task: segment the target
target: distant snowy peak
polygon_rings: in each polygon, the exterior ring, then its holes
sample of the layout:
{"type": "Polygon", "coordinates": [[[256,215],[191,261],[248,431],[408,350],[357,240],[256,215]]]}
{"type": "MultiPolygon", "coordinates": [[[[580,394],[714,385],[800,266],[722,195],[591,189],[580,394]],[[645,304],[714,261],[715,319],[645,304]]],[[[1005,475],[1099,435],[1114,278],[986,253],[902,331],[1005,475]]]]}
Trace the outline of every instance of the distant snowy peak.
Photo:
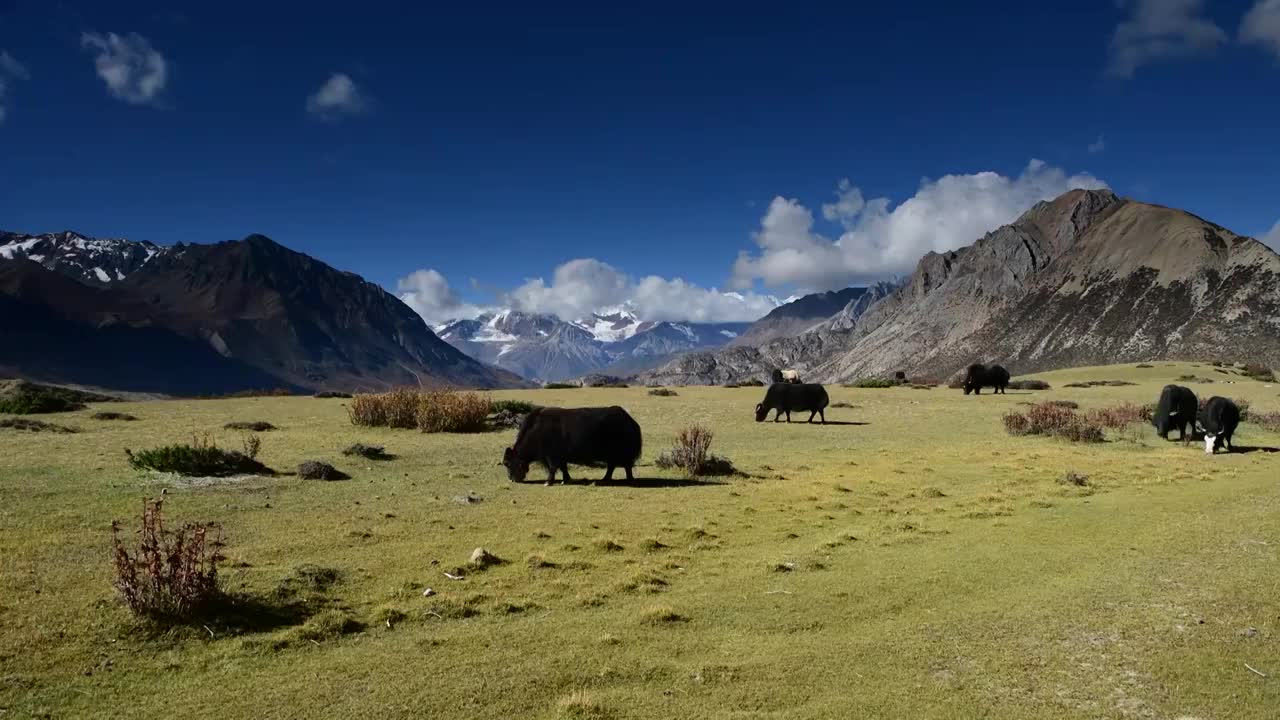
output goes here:
{"type": "Polygon", "coordinates": [[[139,242],[120,239],[102,239],[89,237],[70,231],[37,235],[27,235],[18,233],[0,232],[0,260],[17,260],[24,259],[36,262],[47,268],[90,284],[103,285],[123,280],[165,250],[149,242],[139,242]]]}
{"type": "Polygon", "coordinates": [[[588,317],[577,321],[572,324],[587,331],[597,340],[601,342],[618,342],[630,338],[642,329],[643,323],[630,308],[623,306],[618,306],[599,310],[588,317]]]}

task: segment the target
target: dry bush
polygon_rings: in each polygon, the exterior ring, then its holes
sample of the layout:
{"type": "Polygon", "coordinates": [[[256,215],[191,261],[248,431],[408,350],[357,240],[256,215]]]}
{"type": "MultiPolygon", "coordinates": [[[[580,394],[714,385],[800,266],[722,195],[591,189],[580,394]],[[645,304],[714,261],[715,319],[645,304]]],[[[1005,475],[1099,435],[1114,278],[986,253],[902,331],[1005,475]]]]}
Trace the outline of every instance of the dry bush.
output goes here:
{"type": "Polygon", "coordinates": [[[1274,371],[1267,367],[1256,364],[1247,364],[1243,367],[1242,372],[1245,376],[1262,382],[1271,383],[1276,382],[1276,377],[1274,371]]]}
{"type": "Polygon", "coordinates": [[[301,463],[298,468],[298,475],[301,479],[328,481],[349,479],[349,476],[336,469],[330,464],[319,461],[312,460],[301,463]]]}
{"type": "Polygon", "coordinates": [[[1088,410],[1085,420],[1090,424],[1118,430],[1123,429],[1131,425],[1144,423],[1148,421],[1149,407],[1130,403],[1124,403],[1116,406],[1088,410]]]}
{"type": "Polygon", "coordinates": [[[668,397],[678,396],[678,392],[665,388],[654,388],[647,393],[651,396],[668,397]]]}
{"type": "Polygon", "coordinates": [[[659,456],[655,461],[655,465],[663,469],[679,469],[688,477],[731,475],[737,471],[728,459],[710,453],[709,449],[714,435],[709,429],[696,425],[681,430],[674,446],[659,456]]]}
{"type": "Polygon", "coordinates": [[[112,523],[112,559],[115,572],[115,586],[134,615],[160,620],[179,621],[191,619],[210,609],[221,596],[218,580],[218,563],[225,559],[219,552],[221,527],[213,523],[185,524],[175,531],[164,529],[162,499],[147,499],[144,503],[136,550],[131,552],[121,538],[121,527],[118,521],[112,523]]]}
{"type": "Polygon", "coordinates": [[[1075,442],[1102,442],[1104,438],[1102,428],[1089,422],[1073,409],[1049,403],[1041,403],[1033,406],[1024,413],[1011,412],[1005,415],[1003,419],[1007,431],[1014,436],[1039,435],[1055,437],[1075,442]]]}
{"type": "Polygon", "coordinates": [[[277,429],[273,424],[263,421],[238,421],[227,423],[224,427],[225,429],[246,431],[261,432],[269,431],[277,429]]]}
{"type": "Polygon", "coordinates": [[[1016,390],[1047,390],[1052,388],[1047,381],[1032,379],[1010,381],[1006,388],[1016,390]]]}
{"type": "Polygon", "coordinates": [[[369,445],[361,443],[356,443],[342,450],[343,455],[361,457],[370,460],[389,460],[395,457],[385,452],[385,446],[377,445],[369,445]]]}
{"type": "Polygon", "coordinates": [[[95,413],[91,415],[91,419],[106,421],[135,421],[139,419],[135,416],[127,413],[109,411],[95,413]]]}
{"type": "Polygon", "coordinates": [[[447,390],[426,390],[403,388],[377,394],[357,394],[347,408],[352,424],[373,427],[416,428],[424,432],[478,432],[486,429],[486,419],[493,410],[495,404],[486,396],[478,393],[447,390]]]}
{"type": "Polygon", "coordinates": [[[334,391],[323,391],[315,393],[314,397],[318,399],[348,399],[352,398],[352,394],[344,392],[334,391]]]}
{"type": "Polygon", "coordinates": [[[1272,432],[1280,432],[1280,412],[1275,411],[1259,412],[1254,411],[1248,414],[1248,421],[1272,432]]]}
{"type": "Polygon", "coordinates": [[[25,418],[0,418],[0,428],[32,432],[73,433],[79,432],[76,428],[25,418]]]}

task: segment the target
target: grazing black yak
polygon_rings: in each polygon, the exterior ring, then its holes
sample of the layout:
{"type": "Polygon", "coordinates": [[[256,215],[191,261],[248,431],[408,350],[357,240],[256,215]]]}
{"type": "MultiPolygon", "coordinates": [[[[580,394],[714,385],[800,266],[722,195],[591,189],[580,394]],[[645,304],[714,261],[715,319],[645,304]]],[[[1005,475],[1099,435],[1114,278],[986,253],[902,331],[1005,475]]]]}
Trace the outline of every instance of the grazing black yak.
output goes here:
{"type": "Polygon", "coordinates": [[[811,415],[807,422],[812,422],[815,415],[821,416],[821,423],[826,424],[824,411],[829,402],[828,394],[822,384],[803,384],[775,383],[769,387],[763,402],[756,406],[756,422],[763,421],[771,410],[776,410],[775,423],[785,412],[788,422],[792,421],[789,414],[793,411],[810,411],[811,415]]]}
{"type": "Polygon", "coordinates": [[[972,393],[979,395],[983,387],[993,387],[995,393],[1004,394],[1010,379],[1010,374],[1002,366],[996,365],[988,367],[981,364],[973,364],[967,368],[963,386],[965,395],[972,393]]]}
{"type": "Polygon", "coordinates": [[[1189,442],[1190,437],[1187,432],[1188,425],[1194,433],[1198,401],[1193,391],[1183,386],[1167,385],[1162,390],[1152,422],[1161,438],[1167,440],[1170,432],[1175,428],[1179,430],[1179,441],[1189,442]]]}
{"type": "Polygon", "coordinates": [[[1228,450],[1232,450],[1231,443],[1232,437],[1239,423],[1240,413],[1238,406],[1230,399],[1216,396],[1209,399],[1204,410],[1200,413],[1199,420],[1204,430],[1205,450],[1206,454],[1214,454],[1217,450],[1225,445],[1228,450]]]}
{"type": "Polygon", "coordinates": [[[773,384],[784,383],[799,384],[801,381],[798,371],[790,369],[786,370],[776,369],[771,373],[771,379],[773,384]]]}
{"type": "Polygon", "coordinates": [[[602,481],[610,481],[615,467],[623,467],[628,480],[634,480],[632,470],[642,450],[642,436],[640,426],[622,407],[609,407],[568,409],[558,408],[536,408],[526,416],[520,427],[514,445],[505,450],[502,463],[507,468],[509,479],[514,482],[523,482],[532,463],[541,462],[549,472],[547,484],[553,483],[558,470],[562,475],[562,482],[570,482],[568,465],[601,462],[608,466],[602,481]]]}

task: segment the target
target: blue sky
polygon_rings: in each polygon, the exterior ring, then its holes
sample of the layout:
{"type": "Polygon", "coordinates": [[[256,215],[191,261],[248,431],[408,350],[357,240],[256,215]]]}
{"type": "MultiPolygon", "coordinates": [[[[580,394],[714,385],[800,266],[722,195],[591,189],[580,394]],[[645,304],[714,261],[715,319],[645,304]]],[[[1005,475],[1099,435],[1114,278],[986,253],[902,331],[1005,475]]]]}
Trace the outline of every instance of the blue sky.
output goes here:
{"type": "Polygon", "coordinates": [[[743,314],[703,290],[735,288],[760,295],[835,286],[909,270],[921,250],[966,244],[1040,198],[1075,184],[1107,184],[1122,195],[1186,209],[1247,235],[1264,236],[1280,221],[1280,0],[989,3],[980,14],[950,2],[859,6],[650,3],[636,6],[369,2],[297,9],[274,3],[85,3],[0,0],[0,228],[31,232],[66,229],[159,242],[210,242],[259,232],[395,290],[402,281],[425,315],[465,314],[503,294],[527,307],[571,313],[590,304],[645,294],[654,314],[720,319],[743,314]],[[575,257],[597,260],[561,269],[575,257]]]}

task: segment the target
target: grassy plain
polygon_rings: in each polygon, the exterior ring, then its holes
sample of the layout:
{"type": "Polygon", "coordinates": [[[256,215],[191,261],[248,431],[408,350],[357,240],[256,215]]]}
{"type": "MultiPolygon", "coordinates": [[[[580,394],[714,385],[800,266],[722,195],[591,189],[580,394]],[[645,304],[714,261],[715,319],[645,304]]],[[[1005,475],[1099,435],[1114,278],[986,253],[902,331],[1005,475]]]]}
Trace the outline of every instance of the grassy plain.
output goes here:
{"type": "MultiPolygon", "coordinates": [[[[1159,441],[1149,427],[1112,434],[1102,446],[1006,436],[1000,416],[1022,402],[1064,398],[1088,407],[1155,400],[1161,386],[1186,373],[1216,379],[1195,391],[1249,399],[1256,410],[1280,410],[1280,388],[1222,373],[1206,365],[1160,363],[1043,373],[1053,390],[967,398],[955,390],[829,388],[833,403],[827,426],[752,422],[762,389],[678,388],[676,397],[652,397],[642,388],[494,392],[551,406],[624,405],[643,426],[646,446],[635,484],[550,486],[509,483],[497,463],[515,431],[464,436],[353,428],[339,399],[283,398],[115,403],[43,418],[81,429],[74,435],[0,430],[0,717],[440,718],[1274,718],[1280,715],[1280,452],[1280,435],[1245,423],[1236,440],[1250,451],[1207,457],[1201,446],[1159,441]],[[265,599],[304,564],[337,570],[337,582],[321,591],[327,627],[364,627],[344,634],[284,626],[247,633],[200,627],[157,634],[140,630],[114,598],[108,554],[112,518],[136,524],[142,497],[164,493],[170,520],[217,520],[226,527],[226,586],[265,599]],[[281,471],[313,458],[328,461],[353,477],[339,482],[304,481],[291,476],[196,484],[130,470],[123,451],[183,440],[210,430],[223,445],[239,449],[241,433],[221,429],[226,422],[259,420],[280,428],[262,434],[262,461],[281,471]],[[713,448],[750,476],[690,483],[651,465],[680,429],[695,422],[715,430],[713,448]],[[443,577],[478,546],[510,562],[456,581],[443,577]],[[339,450],[356,441],[384,445],[395,460],[344,458],[339,450]],[[1070,381],[1113,379],[1138,383],[1126,387],[1062,388],[1070,381]],[[103,408],[134,414],[136,423],[89,419],[103,408]],[[1059,482],[1070,471],[1089,477],[1085,486],[1059,482]]],[[[599,477],[601,469],[574,468],[577,478],[599,477]]]]}

